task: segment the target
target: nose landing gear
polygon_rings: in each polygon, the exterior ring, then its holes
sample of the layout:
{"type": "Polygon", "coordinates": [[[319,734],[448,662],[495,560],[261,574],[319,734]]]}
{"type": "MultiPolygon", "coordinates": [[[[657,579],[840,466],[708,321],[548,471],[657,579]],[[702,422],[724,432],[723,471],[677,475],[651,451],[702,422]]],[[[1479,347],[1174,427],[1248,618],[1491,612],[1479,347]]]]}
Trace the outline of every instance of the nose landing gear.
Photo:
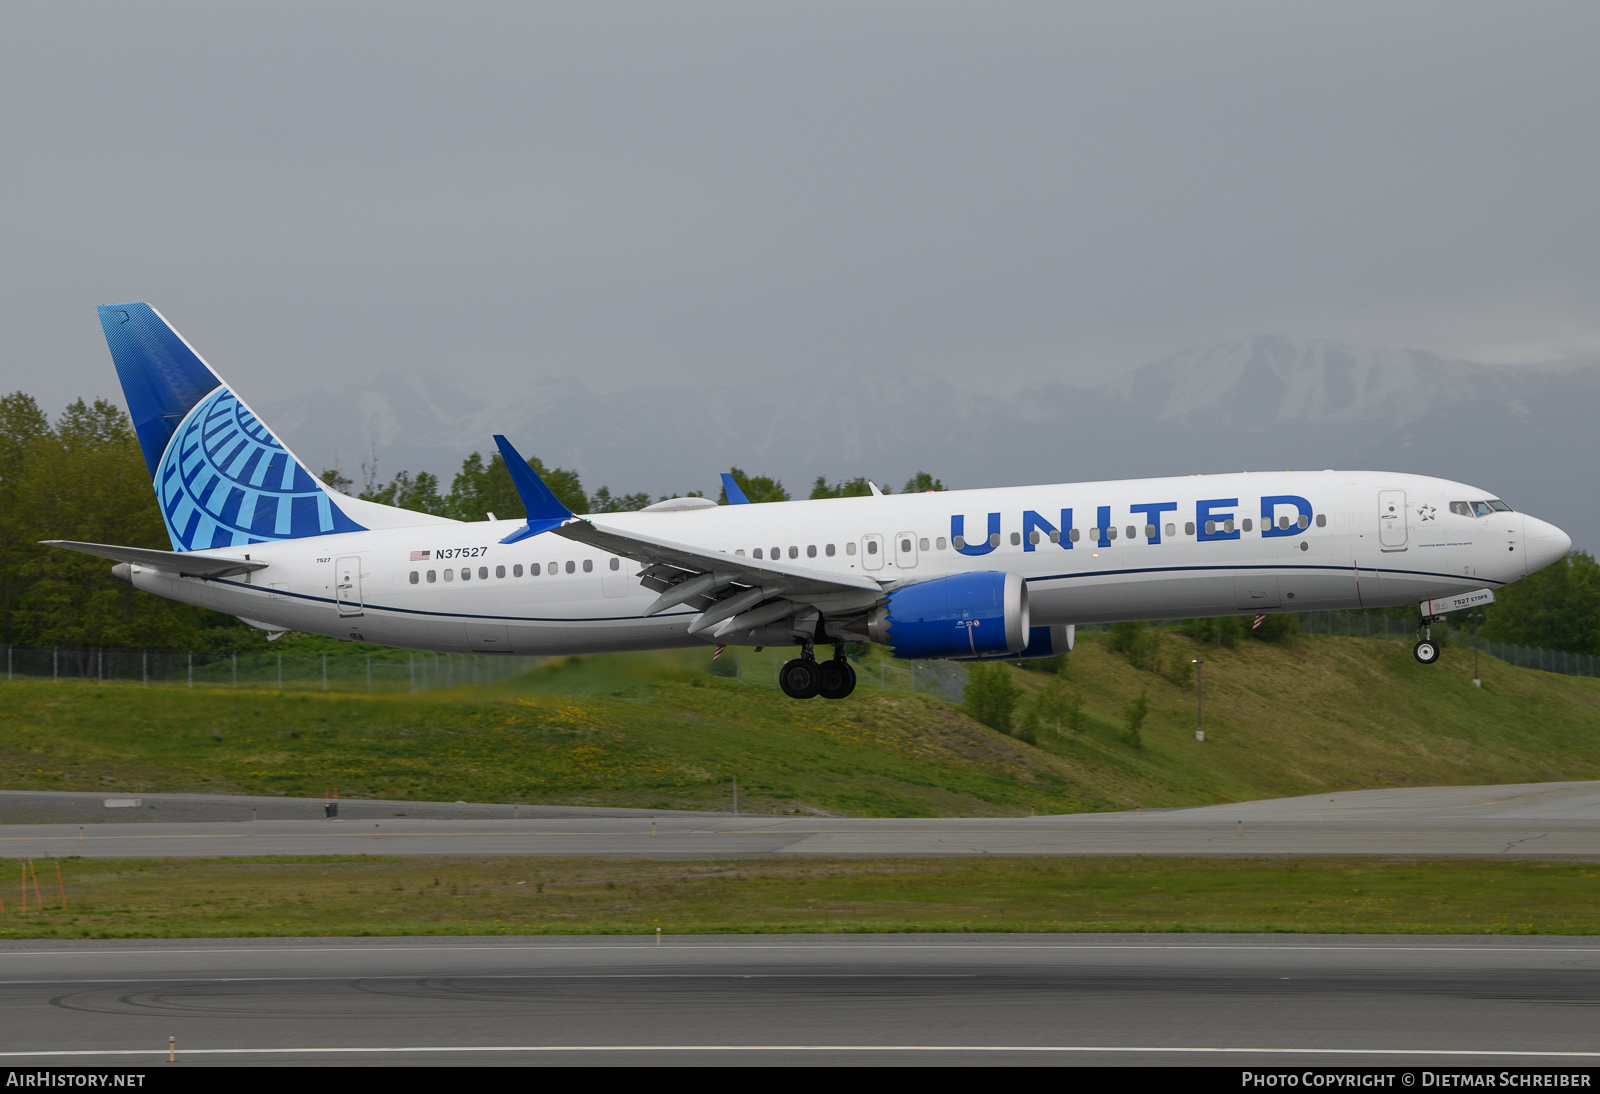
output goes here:
{"type": "Polygon", "coordinates": [[[1413,652],[1417,661],[1425,665],[1437,662],[1440,656],[1440,648],[1431,640],[1431,623],[1437,620],[1438,616],[1425,616],[1421,620],[1419,628],[1419,641],[1415,644],[1413,652]]]}

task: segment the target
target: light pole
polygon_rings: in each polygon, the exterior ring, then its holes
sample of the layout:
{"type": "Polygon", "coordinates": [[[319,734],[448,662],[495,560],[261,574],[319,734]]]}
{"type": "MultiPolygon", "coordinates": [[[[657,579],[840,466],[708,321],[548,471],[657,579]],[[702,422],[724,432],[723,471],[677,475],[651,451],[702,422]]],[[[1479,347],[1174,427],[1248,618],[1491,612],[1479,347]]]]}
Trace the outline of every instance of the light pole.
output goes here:
{"type": "Polygon", "coordinates": [[[1471,613],[1467,617],[1472,625],[1472,641],[1474,653],[1474,672],[1473,681],[1474,685],[1481,688],[1481,678],[1479,672],[1479,657],[1476,639],[1478,626],[1485,618],[1484,613],[1471,613]]]}
{"type": "Polygon", "coordinates": [[[1194,736],[1197,741],[1204,741],[1203,716],[1203,702],[1202,681],[1204,659],[1193,659],[1192,662],[1196,667],[1197,705],[1197,728],[1194,736]]]}

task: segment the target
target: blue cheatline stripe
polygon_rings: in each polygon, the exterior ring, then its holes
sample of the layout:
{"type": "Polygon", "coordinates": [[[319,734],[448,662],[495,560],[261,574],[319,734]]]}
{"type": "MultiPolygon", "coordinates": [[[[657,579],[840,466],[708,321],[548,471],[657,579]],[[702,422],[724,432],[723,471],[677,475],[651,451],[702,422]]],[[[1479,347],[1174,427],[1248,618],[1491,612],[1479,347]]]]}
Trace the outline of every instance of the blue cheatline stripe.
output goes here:
{"type": "MultiPolygon", "coordinates": [[[[466,613],[451,613],[394,607],[365,603],[362,610],[444,619],[476,619],[503,622],[528,622],[551,623],[648,621],[673,617],[700,615],[699,611],[662,612],[652,616],[580,617],[528,617],[466,613]]],[[[293,598],[315,603],[335,605],[339,602],[331,598],[279,590],[271,590],[259,585],[253,585],[222,578],[212,578],[212,583],[226,585],[279,598],[293,598]]]]}

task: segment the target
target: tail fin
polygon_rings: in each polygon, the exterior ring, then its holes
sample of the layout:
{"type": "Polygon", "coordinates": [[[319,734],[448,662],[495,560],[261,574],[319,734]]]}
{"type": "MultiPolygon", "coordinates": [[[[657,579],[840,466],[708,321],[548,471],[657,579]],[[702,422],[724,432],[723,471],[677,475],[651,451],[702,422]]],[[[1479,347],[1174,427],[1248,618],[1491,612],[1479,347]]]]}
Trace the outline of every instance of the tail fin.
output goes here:
{"type": "Polygon", "coordinates": [[[328,491],[287,449],[156,310],[144,302],[101,306],[98,311],[174,549],[188,551],[364,530],[344,513],[328,491]]]}

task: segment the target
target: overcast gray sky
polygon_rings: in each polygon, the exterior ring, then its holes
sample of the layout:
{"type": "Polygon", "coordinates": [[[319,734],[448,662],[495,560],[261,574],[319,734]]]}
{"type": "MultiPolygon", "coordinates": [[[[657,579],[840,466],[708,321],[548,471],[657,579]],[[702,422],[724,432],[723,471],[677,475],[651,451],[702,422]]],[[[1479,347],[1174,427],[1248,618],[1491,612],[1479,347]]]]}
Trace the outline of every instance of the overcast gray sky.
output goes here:
{"type": "Polygon", "coordinates": [[[1600,4],[1586,3],[869,3],[295,4],[10,4],[0,40],[0,320],[0,387],[30,389],[54,408],[72,394],[116,393],[93,305],[141,298],[155,304],[255,403],[396,368],[447,371],[489,389],[575,372],[599,384],[709,382],[732,372],[803,384],[810,369],[856,362],[925,371],[1001,389],[1039,377],[1090,378],[1200,342],[1262,331],[1422,348],[1483,360],[1533,360],[1600,349],[1600,4]]]}

